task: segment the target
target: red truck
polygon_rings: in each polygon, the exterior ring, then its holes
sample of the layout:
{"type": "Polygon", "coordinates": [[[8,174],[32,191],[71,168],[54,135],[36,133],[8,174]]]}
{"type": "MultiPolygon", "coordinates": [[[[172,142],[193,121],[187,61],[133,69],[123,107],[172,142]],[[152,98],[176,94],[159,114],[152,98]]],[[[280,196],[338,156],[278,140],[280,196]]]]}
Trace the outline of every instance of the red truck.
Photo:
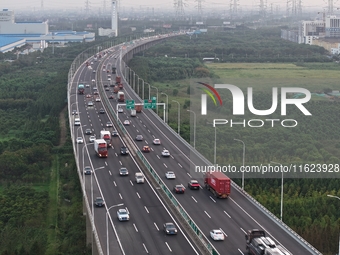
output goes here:
{"type": "Polygon", "coordinates": [[[142,111],[143,105],[141,104],[135,104],[135,109],[137,113],[141,113],[142,111]]]}
{"type": "Polygon", "coordinates": [[[206,172],[204,178],[205,188],[211,191],[215,196],[215,197],[222,198],[228,198],[231,188],[231,182],[230,178],[225,175],[221,172],[217,171],[209,171],[211,172],[206,172]]]}
{"type": "Polygon", "coordinates": [[[116,78],[116,83],[117,85],[121,83],[121,77],[120,76],[116,76],[115,80],[116,78]]]}
{"type": "Polygon", "coordinates": [[[95,140],[94,141],[94,149],[97,155],[97,156],[102,157],[108,157],[108,153],[107,144],[105,140],[103,139],[97,139],[95,140]]]}
{"type": "Polygon", "coordinates": [[[112,140],[110,131],[102,130],[100,132],[100,138],[105,140],[107,144],[107,147],[111,147],[112,145],[112,140]]]}

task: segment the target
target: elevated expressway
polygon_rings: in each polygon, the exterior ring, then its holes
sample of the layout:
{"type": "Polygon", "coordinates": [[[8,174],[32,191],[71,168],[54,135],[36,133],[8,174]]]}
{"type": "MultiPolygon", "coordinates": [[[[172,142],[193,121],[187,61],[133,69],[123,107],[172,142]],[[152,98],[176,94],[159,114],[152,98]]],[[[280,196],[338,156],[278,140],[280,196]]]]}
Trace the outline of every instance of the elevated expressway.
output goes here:
{"type": "MultiPolygon", "coordinates": [[[[215,199],[207,190],[192,191],[187,189],[185,194],[174,196],[199,229],[199,233],[206,240],[210,240],[208,236],[211,229],[220,228],[228,238],[223,242],[213,242],[209,244],[212,248],[214,254],[245,254],[245,242],[244,235],[246,230],[256,228],[264,229],[268,236],[283,246],[293,254],[321,254],[254,200],[237,186],[234,183],[230,198],[226,200],[215,199]]],[[[145,159],[165,185],[171,190],[175,184],[182,184],[186,186],[187,182],[193,177],[203,186],[202,176],[192,176],[192,169],[197,166],[212,165],[180,137],[152,111],[144,110],[135,117],[130,117],[128,111],[124,109],[123,113],[117,114],[121,123],[127,119],[131,121],[131,125],[125,127],[126,134],[120,131],[131,151],[137,153],[145,145],[150,145],[152,151],[148,154],[144,154],[145,159]],[[167,170],[175,171],[177,180],[168,180],[163,176],[167,170]],[[164,147],[171,152],[171,158],[163,158],[159,155],[164,147]],[[134,139],[137,134],[141,134],[145,137],[143,142],[135,142],[134,139]],[[159,138],[163,143],[159,146],[154,146],[151,141],[155,138],[159,138]]],[[[134,172],[139,170],[131,158],[123,158],[118,156],[121,141],[116,140],[107,160],[111,160],[111,155],[114,155],[112,163],[105,165],[104,169],[96,170],[94,175],[97,185],[93,190],[95,194],[103,194],[107,204],[107,208],[112,205],[122,203],[121,194],[123,198],[128,197],[130,201],[124,200],[124,206],[145,214],[140,220],[144,219],[147,223],[144,228],[150,227],[148,244],[156,249],[154,254],[167,254],[158,251],[158,245],[151,240],[159,238],[165,243],[159,232],[151,228],[152,222],[146,220],[148,215],[144,211],[149,201],[142,201],[135,192],[146,192],[144,187],[137,185],[132,186],[130,180],[118,178],[121,185],[116,187],[114,183],[117,169],[121,164],[132,169],[131,177],[134,172]]],[[[132,57],[131,52],[136,52],[138,47],[134,46],[129,54],[124,54],[122,47],[118,48],[108,57],[103,59],[97,70],[96,82],[100,90],[102,99],[105,103],[104,107],[111,117],[116,114],[116,99],[108,100],[107,98],[111,91],[106,92],[102,86],[107,82],[106,72],[102,72],[103,66],[113,65],[117,67],[117,73],[123,75],[126,71],[126,66],[120,59],[127,61],[132,57]]],[[[94,131],[99,130],[106,121],[108,116],[98,118],[97,107],[91,109],[85,108],[86,102],[78,102],[79,112],[86,112],[86,117],[82,117],[82,125],[84,125],[83,119],[93,120],[97,118],[96,124],[91,120],[94,131]]],[[[90,145],[86,147],[87,158],[91,158],[94,168],[102,167],[104,160],[93,157],[94,152],[90,145]]],[[[142,101],[124,80],[124,91],[126,99],[134,99],[137,103],[142,101]]],[[[118,236],[124,237],[127,241],[123,247],[129,244],[129,236],[135,231],[133,224],[130,228],[119,229],[118,236]]],[[[158,212],[157,225],[169,218],[169,214],[158,212]]],[[[105,210],[100,217],[95,217],[96,226],[105,224],[105,210]]],[[[186,248],[174,254],[190,254],[191,244],[186,248]]],[[[145,194],[145,198],[155,196],[155,192],[150,189],[150,193],[145,194]]],[[[143,237],[136,236],[137,240],[143,245],[143,237]]],[[[118,121],[117,129],[122,126],[118,121]]],[[[105,230],[99,229],[100,234],[105,230]]],[[[101,209],[94,209],[95,213],[101,209]]],[[[80,78],[75,83],[80,82],[80,78]]],[[[175,237],[179,240],[183,238],[175,237]]]]}

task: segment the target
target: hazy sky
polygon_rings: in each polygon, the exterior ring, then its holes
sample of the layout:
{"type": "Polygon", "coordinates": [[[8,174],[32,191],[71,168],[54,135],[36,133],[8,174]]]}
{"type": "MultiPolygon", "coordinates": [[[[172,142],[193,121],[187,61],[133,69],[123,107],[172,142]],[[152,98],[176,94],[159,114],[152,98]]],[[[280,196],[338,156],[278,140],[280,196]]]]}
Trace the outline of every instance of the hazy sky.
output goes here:
{"type": "MultiPolygon", "coordinates": [[[[36,10],[41,8],[41,4],[43,3],[45,9],[63,8],[68,9],[72,9],[79,8],[80,10],[85,8],[85,2],[88,1],[91,9],[95,9],[102,8],[104,1],[106,1],[107,7],[111,1],[111,0],[0,0],[0,9],[7,8],[13,10],[19,9],[36,10]]],[[[138,9],[150,7],[155,9],[162,8],[169,8],[173,6],[174,0],[120,0],[120,6],[129,8],[134,6],[138,9]]],[[[229,9],[230,2],[235,0],[202,0],[202,9],[222,8],[229,9]]],[[[308,9],[320,8],[321,9],[327,6],[328,0],[301,0],[303,8],[308,9]]],[[[257,9],[261,0],[238,0],[239,6],[242,8],[252,8],[257,9]]],[[[272,6],[281,5],[284,10],[286,4],[286,0],[262,0],[268,3],[268,5],[273,4],[272,6]]],[[[184,0],[182,1],[187,4],[187,8],[193,9],[197,3],[195,0],[184,0]]],[[[336,3],[334,7],[338,7],[336,3]]]]}

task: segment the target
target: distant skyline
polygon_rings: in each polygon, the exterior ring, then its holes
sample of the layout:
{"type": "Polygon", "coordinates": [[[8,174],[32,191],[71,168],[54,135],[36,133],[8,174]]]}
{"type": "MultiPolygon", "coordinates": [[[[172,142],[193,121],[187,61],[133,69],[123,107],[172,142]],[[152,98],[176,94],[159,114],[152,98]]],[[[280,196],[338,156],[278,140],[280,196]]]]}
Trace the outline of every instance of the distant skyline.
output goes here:
{"type": "MultiPolygon", "coordinates": [[[[85,9],[85,3],[87,0],[30,0],[0,0],[0,7],[2,9],[7,8],[13,10],[40,10],[42,2],[45,10],[52,9],[77,9],[81,10],[85,9]]],[[[134,7],[134,8],[138,9],[152,8],[157,9],[166,9],[173,8],[174,0],[146,0],[142,1],[132,0],[121,0],[123,1],[118,1],[123,9],[134,7]]],[[[231,0],[202,0],[202,9],[224,9],[228,10],[230,5],[231,0]]],[[[326,1],[322,0],[307,0],[309,1],[302,0],[302,8],[306,11],[317,8],[322,9],[327,7],[326,1]]],[[[260,0],[238,0],[239,6],[242,9],[248,9],[253,8],[254,10],[258,9],[260,0]]],[[[263,0],[263,2],[268,4],[269,9],[272,3],[273,8],[279,5],[283,11],[286,7],[286,0],[263,0]]],[[[104,0],[88,0],[90,10],[97,10],[104,6],[104,0]]],[[[186,5],[183,9],[194,9],[197,4],[194,0],[182,0],[186,5]]],[[[105,0],[107,8],[112,0],[105,0]]],[[[340,3],[335,3],[333,8],[340,7],[340,3]]]]}

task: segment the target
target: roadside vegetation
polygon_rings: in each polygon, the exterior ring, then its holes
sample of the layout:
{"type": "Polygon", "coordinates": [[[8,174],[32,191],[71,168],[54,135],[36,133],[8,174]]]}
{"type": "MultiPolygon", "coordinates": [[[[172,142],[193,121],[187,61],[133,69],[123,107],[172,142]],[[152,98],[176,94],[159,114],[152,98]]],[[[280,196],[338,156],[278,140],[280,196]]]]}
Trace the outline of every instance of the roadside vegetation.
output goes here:
{"type": "MultiPolygon", "coordinates": [[[[281,116],[279,98],[277,111],[269,118],[276,119],[296,119],[299,125],[294,128],[284,128],[278,123],[274,128],[267,124],[262,128],[231,128],[229,124],[217,127],[217,164],[222,165],[235,165],[240,167],[242,163],[242,145],[233,138],[244,140],[246,146],[245,165],[268,164],[272,161],[288,164],[339,164],[340,146],[339,116],[340,98],[331,94],[332,91],[339,91],[340,65],[332,61],[323,48],[314,46],[294,44],[280,39],[278,29],[264,29],[252,30],[243,28],[230,32],[212,33],[189,36],[183,36],[172,39],[150,49],[132,59],[128,65],[145,81],[158,88],[159,94],[159,102],[166,102],[166,97],[160,94],[162,92],[169,96],[169,124],[177,133],[178,117],[178,105],[173,100],[180,102],[181,123],[180,128],[181,136],[193,145],[193,115],[186,110],[195,111],[197,116],[196,141],[196,148],[212,162],[214,157],[214,130],[210,123],[215,118],[242,120],[232,115],[232,95],[219,89],[223,102],[223,107],[215,106],[208,96],[208,109],[217,109],[209,112],[207,116],[200,116],[200,97],[202,93],[197,82],[205,82],[209,84],[233,84],[242,89],[246,97],[246,87],[253,87],[254,108],[259,109],[270,109],[272,102],[272,87],[283,87],[299,87],[308,89],[312,94],[312,100],[305,105],[313,116],[305,116],[298,110],[288,107],[286,116],[281,116]],[[203,63],[202,57],[217,57],[222,63],[203,63]]],[[[307,173],[303,178],[284,178],[283,221],[325,255],[337,253],[340,221],[339,203],[337,199],[327,197],[327,194],[340,196],[338,178],[315,178],[307,173]]],[[[245,173],[245,190],[272,212],[280,219],[281,174],[277,178],[248,178],[245,173]]],[[[255,116],[246,110],[244,119],[263,119],[267,117],[255,116]]],[[[241,178],[232,178],[241,186],[241,178]]],[[[156,96],[156,91],[152,88],[150,96],[156,96]]],[[[148,96],[147,86],[144,97],[148,96]]]]}
{"type": "MultiPolygon", "coordinates": [[[[0,255],[51,254],[90,254],[91,250],[86,246],[85,221],[82,210],[82,197],[68,129],[67,118],[66,99],[67,76],[70,65],[82,48],[78,46],[63,49],[55,48],[55,55],[48,50],[43,53],[33,53],[29,55],[20,55],[19,59],[9,63],[4,61],[0,65],[0,209],[0,255]],[[61,137],[60,123],[64,123],[67,133],[61,137]]],[[[1,54],[1,59],[7,59],[14,54],[1,54]]]]}

